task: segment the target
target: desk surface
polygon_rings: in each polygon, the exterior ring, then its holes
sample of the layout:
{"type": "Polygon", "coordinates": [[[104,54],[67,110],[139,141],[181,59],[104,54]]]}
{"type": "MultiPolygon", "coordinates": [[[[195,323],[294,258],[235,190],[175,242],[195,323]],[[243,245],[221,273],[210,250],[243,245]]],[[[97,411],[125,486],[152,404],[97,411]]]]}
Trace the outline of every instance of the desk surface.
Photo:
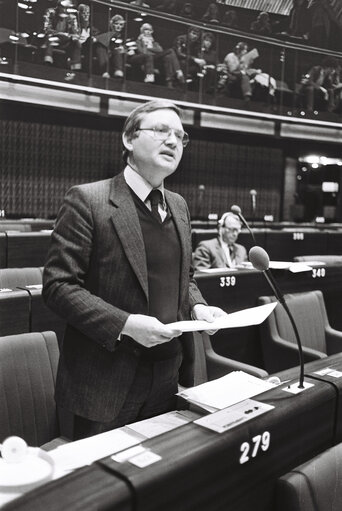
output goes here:
{"type": "MultiPolygon", "coordinates": [[[[338,416],[339,394],[332,383],[312,378],[308,375],[306,381],[315,385],[302,393],[295,396],[284,391],[285,384],[257,396],[256,400],[273,405],[274,409],[224,433],[218,434],[192,423],[144,442],[144,446],[162,457],[156,463],[144,468],[139,468],[128,462],[116,463],[109,457],[61,479],[48,484],[5,506],[6,511],[35,510],[96,510],[174,511],[274,511],[274,486],[277,478],[299,464],[311,458],[342,439],[334,435],[338,416]],[[267,432],[269,443],[264,441],[267,432]]],[[[336,368],[342,369],[342,355],[336,355],[330,359],[336,368]]],[[[331,361],[326,359],[310,364],[314,369],[324,367],[331,361]]]]}

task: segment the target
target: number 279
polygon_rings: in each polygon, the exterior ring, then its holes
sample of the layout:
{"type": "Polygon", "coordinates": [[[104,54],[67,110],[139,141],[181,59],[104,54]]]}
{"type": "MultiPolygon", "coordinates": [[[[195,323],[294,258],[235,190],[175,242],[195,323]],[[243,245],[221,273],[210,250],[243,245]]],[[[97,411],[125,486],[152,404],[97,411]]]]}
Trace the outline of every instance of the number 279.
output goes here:
{"type": "Polygon", "coordinates": [[[261,449],[263,452],[267,451],[270,445],[270,434],[267,430],[260,435],[253,436],[251,443],[247,442],[243,442],[240,447],[241,454],[240,459],[240,464],[244,464],[250,460],[250,458],[255,458],[261,449]]]}

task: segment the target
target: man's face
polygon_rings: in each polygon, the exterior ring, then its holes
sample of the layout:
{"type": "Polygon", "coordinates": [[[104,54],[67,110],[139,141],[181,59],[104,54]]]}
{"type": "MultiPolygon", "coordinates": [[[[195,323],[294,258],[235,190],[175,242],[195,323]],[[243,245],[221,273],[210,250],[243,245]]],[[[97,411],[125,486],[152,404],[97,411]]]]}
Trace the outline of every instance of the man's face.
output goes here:
{"type": "Polygon", "coordinates": [[[87,22],[89,21],[90,15],[90,8],[87,6],[86,6],[80,11],[80,15],[83,20],[87,22]]]}
{"type": "Polygon", "coordinates": [[[123,30],[125,23],[124,21],[118,20],[112,23],[112,27],[113,31],[117,32],[121,32],[123,30]]]}
{"type": "Polygon", "coordinates": [[[221,232],[222,240],[229,245],[235,243],[241,230],[241,226],[238,220],[231,218],[228,217],[225,222],[224,226],[221,228],[221,232]]]}
{"type": "Polygon", "coordinates": [[[165,108],[150,112],[145,114],[140,123],[139,129],[131,141],[123,136],[125,147],[131,152],[130,156],[130,160],[138,172],[154,187],[159,186],[165,178],[173,173],[177,168],[183,153],[183,146],[181,142],[175,135],[174,130],[183,131],[181,120],[173,110],[165,108]],[[165,127],[172,128],[171,132],[164,140],[160,140],[153,130],[146,130],[146,128],[165,127]]]}
{"type": "Polygon", "coordinates": [[[189,40],[192,42],[194,42],[198,40],[199,39],[199,35],[197,31],[191,30],[190,29],[189,36],[189,40]]]}
{"type": "Polygon", "coordinates": [[[145,27],[143,30],[143,35],[148,36],[146,37],[150,37],[153,33],[153,31],[152,27],[145,27]]]}

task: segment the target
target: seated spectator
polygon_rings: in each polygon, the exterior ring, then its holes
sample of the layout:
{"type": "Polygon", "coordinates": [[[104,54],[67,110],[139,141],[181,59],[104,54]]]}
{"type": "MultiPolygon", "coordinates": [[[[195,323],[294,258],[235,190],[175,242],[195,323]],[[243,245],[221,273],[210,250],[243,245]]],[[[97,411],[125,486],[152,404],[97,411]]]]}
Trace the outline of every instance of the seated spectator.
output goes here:
{"type": "Polygon", "coordinates": [[[203,16],[202,17],[202,21],[210,23],[217,24],[220,22],[219,15],[219,9],[217,4],[215,3],[210,3],[207,10],[203,16]]]}
{"type": "Polygon", "coordinates": [[[219,88],[224,89],[226,86],[229,95],[235,89],[241,94],[245,101],[250,101],[252,94],[252,87],[249,74],[247,72],[248,66],[244,58],[248,51],[248,45],[244,42],[239,42],[237,44],[232,52],[228,53],[224,59],[223,66],[219,67],[221,74],[219,81],[219,88]]]}
{"type": "MultiPolygon", "coordinates": [[[[66,0],[58,0],[56,8],[48,8],[44,15],[44,24],[43,28],[46,35],[45,36],[43,47],[45,48],[44,55],[44,63],[49,64],[53,64],[54,60],[53,49],[58,48],[64,50],[68,58],[71,71],[81,69],[81,55],[79,39],[79,30],[77,18],[74,14],[70,14],[67,9],[72,5],[66,0]]],[[[72,74],[67,72],[66,79],[73,78],[72,74]]]]}
{"type": "Polygon", "coordinates": [[[99,73],[105,78],[112,76],[119,78],[124,77],[124,70],[126,55],[129,51],[124,42],[124,36],[123,31],[125,24],[124,18],[121,15],[117,14],[111,18],[109,23],[110,31],[97,35],[93,48],[98,61],[99,73]]]}
{"type": "Polygon", "coordinates": [[[272,28],[269,15],[267,12],[260,12],[256,20],[251,23],[250,28],[251,31],[256,33],[260,35],[268,36],[272,35],[272,28]]]}
{"type": "Polygon", "coordinates": [[[334,58],[328,57],[323,60],[321,65],[313,66],[306,75],[302,78],[300,91],[304,97],[304,106],[310,113],[314,110],[324,110],[333,111],[340,107],[340,96],[341,92],[340,73],[340,67],[338,61],[334,58]]]}
{"type": "Polygon", "coordinates": [[[156,6],[153,7],[157,10],[173,14],[176,14],[177,12],[177,0],[162,0],[164,1],[160,1],[156,6]]]}
{"type": "Polygon", "coordinates": [[[204,91],[208,93],[212,93],[215,89],[216,77],[217,73],[216,69],[217,65],[217,58],[216,43],[214,35],[210,32],[205,32],[202,34],[201,49],[199,57],[205,61],[205,63],[202,68],[202,72],[204,83],[204,91]]]}
{"type": "Polygon", "coordinates": [[[217,66],[220,73],[218,85],[219,89],[226,89],[229,95],[242,95],[243,99],[247,102],[251,99],[254,91],[257,100],[268,100],[275,95],[276,83],[275,79],[260,69],[252,67],[253,62],[259,55],[258,50],[255,48],[249,51],[247,44],[243,42],[239,42],[232,53],[227,54],[222,65],[217,66]]]}
{"type": "Polygon", "coordinates": [[[309,35],[309,41],[311,45],[318,47],[326,48],[329,47],[331,34],[333,23],[327,4],[322,0],[311,0],[308,8],[310,24],[309,35]]]}
{"type": "Polygon", "coordinates": [[[238,28],[238,18],[237,14],[235,10],[228,10],[224,13],[221,24],[227,27],[234,28],[238,28]]]}
{"type": "Polygon", "coordinates": [[[184,75],[185,75],[187,83],[198,83],[198,75],[202,73],[202,69],[206,62],[203,58],[199,57],[201,49],[201,37],[200,39],[201,31],[196,27],[190,27],[187,34],[184,34],[177,37],[174,42],[174,48],[184,75]]]}
{"type": "Polygon", "coordinates": [[[290,36],[303,38],[307,40],[310,28],[310,18],[308,8],[309,0],[293,0],[293,5],[289,17],[288,33],[290,36]]]}
{"type": "Polygon", "coordinates": [[[192,19],[195,17],[194,14],[194,8],[192,3],[190,2],[186,2],[181,9],[179,15],[186,18],[192,19]]]}
{"type": "Polygon", "coordinates": [[[152,25],[148,23],[144,23],[140,29],[140,34],[137,40],[137,53],[148,57],[144,64],[145,82],[150,83],[155,81],[154,67],[156,63],[161,62],[164,68],[165,78],[168,87],[173,87],[174,81],[178,80],[181,84],[185,82],[183,72],[174,49],[172,48],[164,50],[158,42],[153,38],[153,29],[152,25]]]}
{"type": "Polygon", "coordinates": [[[246,248],[240,244],[236,243],[241,229],[241,222],[238,216],[230,212],[226,212],[221,218],[218,223],[218,236],[212,239],[201,241],[196,248],[194,253],[193,262],[195,270],[199,270],[203,268],[233,268],[242,263],[248,260],[246,248]]]}
{"type": "Polygon", "coordinates": [[[138,6],[145,8],[150,8],[150,5],[146,3],[141,0],[133,0],[129,2],[131,5],[138,6]]]}
{"type": "Polygon", "coordinates": [[[78,9],[78,35],[79,49],[84,59],[84,66],[82,62],[82,68],[89,69],[90,47],[91,43],[91,37],[96,36],[99,31],[95,27],[91,27],[90,20],[90,6],[85,4],[79,4],[78,9]]]}

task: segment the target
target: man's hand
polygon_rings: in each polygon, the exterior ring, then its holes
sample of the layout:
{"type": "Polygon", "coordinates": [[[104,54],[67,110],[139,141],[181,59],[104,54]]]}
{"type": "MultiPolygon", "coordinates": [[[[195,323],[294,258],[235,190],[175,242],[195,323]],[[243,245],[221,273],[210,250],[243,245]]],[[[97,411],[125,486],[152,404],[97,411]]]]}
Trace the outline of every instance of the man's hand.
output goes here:
{"type": "MultiPolygon", "coordinates": [[[[210,323],[220,317],[225,316],[228,314],[219,308],[214,306],[209,306],[202,304],[197,304],[192,308],[192,313],[193,319],[206,321],[210,323]]],[[[204,330],[210,335],[214,335],[217,330],[211,330],[207,329],[209,330],[204,330]]]]}
{"type": "Polygon", "coordinates": [[[154,317],[138,314],[131,314],[127,320],[122,331],[122,334],[130,336],[138,343],[148,348],[170,341],[172,338],[180,336],[183,332],[181,330],[174,328],[169,328],[154,317]]]}

